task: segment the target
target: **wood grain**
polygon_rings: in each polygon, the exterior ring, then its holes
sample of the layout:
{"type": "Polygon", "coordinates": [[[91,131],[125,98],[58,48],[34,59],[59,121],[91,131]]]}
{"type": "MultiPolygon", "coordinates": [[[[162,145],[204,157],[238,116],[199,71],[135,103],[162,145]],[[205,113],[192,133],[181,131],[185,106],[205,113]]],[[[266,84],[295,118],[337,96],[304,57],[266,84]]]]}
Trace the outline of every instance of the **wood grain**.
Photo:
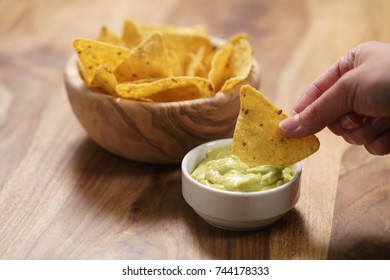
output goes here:
{"type": "Polygon", "coordinates": [[[304,162],[302,178],[301,198],[295,208],[271,228],[253,232],[232,232],[215,228],[205,223],[185,202],[181,195],[180,164],[162,165],[146,164],[120,158],[101,148],[88,138],[72,111],[63,81],[65,63],[72,53],[71,42],[76,37],[94,37],[103,24],[118,32],[125,17],[143,23],[206,24],[211,35],[224,38],[241,31],[247,32],[262,70],[261,90],[284,111],[289,111],[307,85],[350,48],[363,41],[374,40],[390,41],[390,2],[385,0],[328,0],[269,1],[263,0],[226,1],[142,0],[95,1],[1,0],[0,5],[0,196],[0,259],[327,259],[389,259],[389,156],[379,157],[369,156],[362,147],[352,147],[326,130],[318,134],[321,142],[321,150],[304,162]]]}
{"type": "Polygon", "coordinates": [[[330,245],[328,256],[331,259],[390,259],[390,213],[389,209],[390,201],[389,193],[390,189],[390,161],[384,157],[374,157],[369,155],[357,147],[350,147],[344,154],[342,159],[343,167],[339,179],[339,187],[337,191],[336,202],[334,211],[333,224],[330,245]]]}

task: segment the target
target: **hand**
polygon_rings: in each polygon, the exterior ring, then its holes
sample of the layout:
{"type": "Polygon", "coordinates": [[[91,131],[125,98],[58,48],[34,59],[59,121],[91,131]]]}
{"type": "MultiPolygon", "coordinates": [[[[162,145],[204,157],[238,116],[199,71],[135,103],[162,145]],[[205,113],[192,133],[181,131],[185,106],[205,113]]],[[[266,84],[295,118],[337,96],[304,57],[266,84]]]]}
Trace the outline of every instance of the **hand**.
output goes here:
{"type": "Polygon", "coordinates": [[[342,57],[309,86],[295,106],[292,116],[280,123],[280,128],[283,134],[289,137],[301,137],[316,133],[327,126],[334,134],[342,136],[349,144],[364,145],[367,151],[375,155],[384,155],[390,153],[390,44],[379,42],[366,42],[352,49],[342,57]]]}

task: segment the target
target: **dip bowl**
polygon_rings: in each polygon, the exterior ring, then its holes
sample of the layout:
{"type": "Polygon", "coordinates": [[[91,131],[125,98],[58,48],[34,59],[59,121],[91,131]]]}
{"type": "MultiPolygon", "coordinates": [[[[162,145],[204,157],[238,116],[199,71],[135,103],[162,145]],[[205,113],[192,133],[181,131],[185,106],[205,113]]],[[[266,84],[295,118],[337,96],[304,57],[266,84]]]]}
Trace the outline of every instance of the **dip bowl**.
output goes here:
{"type": "Polygon", "coordinates": [[[236,230],[243,231],[261,229],[269,226],[279,220],[290,210],[294,207],[298,200],[300,195],[300,181],[302,169],[301,164],[297,163],[291,166],[294,175],[291,181],[274,189],[252,192],[233,192],[211,188],[204,185],[198,182],[194,179],[190,175],[209,150],[218,147],[231,145],[233,139],[221,139],[202,144],[186,154],[182,162],[182,193],[185,200],[194,210],[197,214],[210,224],[217,227],[229,230],[236,230]]]}
{"type": "MultiPolygon", "coordinates": [[[[251,72],[247,78],[227,93],[219,92],[212,97],[176,102],[146,102],[124,99],[93,91],[87,87],[79,74],[77,64],[77,56],[73,55],[67,62],[64,79],[67,92],[71,106],[78,120],[91,139],[105,149],[117,155],[136,161],[151,163],[179,163],[187,152],[200,144],[217,139],[232,137],[240,104],[239,92],[242,84],[249,84],[257,88],[260,81],[259,64],[253,59],[251,72]]],[[[214,46],[220,46],[224,41],[213,37],[214,46]]]]}

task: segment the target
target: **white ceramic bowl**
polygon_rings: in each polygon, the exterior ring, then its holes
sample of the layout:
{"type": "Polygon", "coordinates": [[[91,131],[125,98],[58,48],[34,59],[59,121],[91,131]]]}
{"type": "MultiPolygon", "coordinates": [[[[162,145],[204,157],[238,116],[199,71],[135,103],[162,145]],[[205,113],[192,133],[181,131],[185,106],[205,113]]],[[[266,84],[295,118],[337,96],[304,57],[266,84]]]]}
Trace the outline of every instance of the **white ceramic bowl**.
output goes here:
{"type": "Polygon", "coordinates": [[[300,181],[302,169],[301,164],[297,163],[292,166],[294,177],[290,182],[276,188],[268,190],[255,192],[232,192],[214,189],[201,184],[192,178],[190,174],[201,160],[205,157],[206,152],[211,149],[220,146],[231,145],[232,139],[222,139],[203,144],[193,149],[187,153],[182,162],[182,193],[185,200],[205,221],[217,227],[230,230],[253,230],[263,228],[269,226],[284,216],[290,210],[294,207],[298,200],[300,195],[300,181]]]}

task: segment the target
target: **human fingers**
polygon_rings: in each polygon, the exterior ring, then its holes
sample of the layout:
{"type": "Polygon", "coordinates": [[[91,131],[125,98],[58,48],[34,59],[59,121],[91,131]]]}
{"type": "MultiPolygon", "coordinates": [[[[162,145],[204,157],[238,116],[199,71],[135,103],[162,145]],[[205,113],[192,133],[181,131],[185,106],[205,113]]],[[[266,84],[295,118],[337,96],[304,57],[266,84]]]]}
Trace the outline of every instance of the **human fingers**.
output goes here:
{"type": "Polygon", "coordinates": [[[301,111],[297,114],[289,118],[282,121],[279,126],[283,134],[289,137],[301,137],[316,133],[336,121],[340,117],[352,111],[351,105],[355,102],[353,100],[355,89],[355,73],[357,69],[350,71],[345,74],[331,87],[325,93],[308,105],[301,111]]]}
{"type": "Polygon", "coordinates": [[[390,72],[384,70],[390,66],[390,44],[386,44],[375,42],[369,42],[358,46],[352,51],[348,60],[348,55],[339,61],[348,61],[351,63],[337,63],[316,81],[302,97],[295,107],[296,114],[280,123],[280,128],[283,134],[290,137],[300,137],[315,133],[328,126],[340,136],[348,132],[348,126],[355,126],[359,127],[359,122],[354,122],[353,118],[349,114],[352,112],[357,115],[375,117],[389,117],[390,107],[390,72]],[[343,72],[352,67],[348,72],[343,72]],[[324,89],[331,85],[328,89],[324,89]]]}
{"type": "Polygon", "coordinates": [[[349,143],[357,145],[364,145],[367,151],[374,155],[385,155],[390,153],[390,117],[382,117],[372,118],[361,116],[352,112],[342,116],[328,127],[335,134],[343,137],[349,143]]]}
{"type": "Polygon", "coordinates": [[[363,120],[363,124],[358,128],[349,130],[342,134],[341,135],[348,143],[356,145],[366,145],[373,141],[380,136],[383,132],[387,130],[390,126],[384,123],[384,125],[380,126],[375,126],[373,125],[374,119],[368,118],[370,117],[365,117],[363,120]]]}
{"type": "Polygon", "coordinates": [[[313,133],[316,133],[328,125],[326,122],[322,121],[320,115],[321,108],[328,110],[330,108],[322,106],[323,101],[317,102],[320,96],[322,96],[324,92],[330,90],[340,79],[347,72],[354,68],[354,64],[357,48],[354,48],[349,51],[315,80],[304,93],[300,99],[294,107],[292,117],[281,122],[279,127],[286,136],[296,137],[303,136],[313,133]],[[303,116],[297,115],[305,110],[303,116]],[[310,119],[316,119],[316,122],[310,122],[310,119]]]}
{"type": "Polygon", "coordinates": [[[373,141],[365,145],[366,150],[370,153],[374,155],[385,155],[390,154],[390,129],[388,129],[385,131],[378,137],[373,141]]]}
{"type": "Polygon", "coordinates": [[[351,70],[355,67],[355,60],[357,49],[356,47],[350,50],[344,55],[335,63],[332,65],[325,71],[307,88],[302,96],[296,104],[293,109],[294,112],[299,113],[310,104],[312,103],[339,80],[342,75],[351,70]]]}
{"type": "Polygon", "coordinates": [[[364,117],[361,116],[354,112],[350,112],[341,116],[335,121],[327,127],[335,134],[338,135],[342,135],[348,132],[350,132],[361,127],[363,125],[363,121],[364,117]]]}

